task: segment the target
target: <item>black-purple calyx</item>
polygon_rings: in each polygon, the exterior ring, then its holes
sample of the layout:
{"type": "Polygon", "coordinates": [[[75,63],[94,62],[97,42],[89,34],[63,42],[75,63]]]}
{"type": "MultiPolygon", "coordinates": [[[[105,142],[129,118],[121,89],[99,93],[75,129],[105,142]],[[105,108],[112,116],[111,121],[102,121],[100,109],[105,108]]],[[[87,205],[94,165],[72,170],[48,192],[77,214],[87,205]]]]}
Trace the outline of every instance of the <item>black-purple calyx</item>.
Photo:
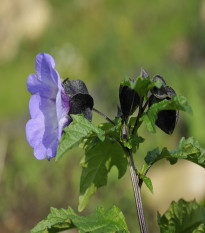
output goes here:
{"type": "Polygon", "coordinates": [[[69,114],[79,114],[83,113],[86,119],[88,119],[90,122],[92,119],[92,111],[94,103],[93,99],[90,94],[89,94],[86,86],[84,82],[80,80],[74,80],[70,81],[68,78],[63,81],[63,85],[66,93],[69,97],[70,99],[70,109],[69,114]]]}
{"type": "MultiPolygon", "coordinates": [[[[175,128],[176,124],[178,120],[179,115],[179,111],[177,110],[163,110],[159,112],[158,113],[157,118],[156,122],[155,122],[158,127],[166,133],[168,134],[172,134],[175,128]]],[[[176,95],[175,91],[170,87],[166,85],[165,81],[164,80],[161,76],[158,75],[154,77],[153,80],[155,83],[158,79],[162,84],[162,86],[160,88],[154,87],[152,91],[152,95],[150,99],[150,103],[149,106],[150,106],[155,103],[157,103],[165,99],[169,100],[174,96],[176,95]]]]}
{"type": "Polygon", "coordinates": [[[120,86],[119,91],[119,95],[121,111],[123,115],[124,120],[127,121],[128,117],[133,114],[136,109],[139,105],[140,101],[140,98],[136,91],[127,86],[121,85],[120,86]]]}

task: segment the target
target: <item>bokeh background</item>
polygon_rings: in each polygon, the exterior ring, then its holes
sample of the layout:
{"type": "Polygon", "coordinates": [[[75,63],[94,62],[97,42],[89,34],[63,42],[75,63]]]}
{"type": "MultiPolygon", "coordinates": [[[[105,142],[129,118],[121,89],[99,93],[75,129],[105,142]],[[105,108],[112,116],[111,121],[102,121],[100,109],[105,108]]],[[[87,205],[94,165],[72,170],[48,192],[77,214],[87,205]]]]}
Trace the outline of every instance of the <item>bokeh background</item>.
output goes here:
{"type": "MultiPolygon", "coordinates": [[[[205,0],[199,0],[195,1],[179,0],[166,1],[162,0],[151,1],[137,0],[58,0],[0,0],[0,174],[0,231],[6,233],[22,233],[27,232],[49,213],[49,206],[66,208],[68,204],[77,212],[79,188],[81,169],[79,163],[83,155],[82,149],[75,149],[70,152],[59,162],[43,160],[39,161],[34,158],[32,149],[27,143],[25,135],[25,125],[29,117],[28,104],[30,96],[26,88],[26,80],[29,74],[35,72],[35,56],[40,52],[50,53],[56,61],[56,67],[62,78],[81,79],[87,84],[89,90],[95,101],[95,107],[113,118],[116,114],[116,107],[118,100],[119,83],[126,76],[135,77],[139,74],[142,67],[152,76],[159,74],[165,78],[168,85],[172,86],[178,94],[186,96],[193,109],[194,116],[181,113],[177,127],[172,136],[166,135],[158,129],[156,134],[150,134],[143,125],[139,134],[147,139],[135,156],[136,164],[138,168],[143,164],[143,158],[148,150],[165,146],[171,149],[175,148],[181,137],[195,136],[205,148],[205,0]]],[[[156,214],[158,210],[162,215],[172,201],[183,197],[186,201],[195,199],[200,203],[204,205],[205,195],[205,171],[197,165],[182,161],[171,167],[167,161],[161,161],[151,169],[148,175],[153,180],[154,194],[151,194],[143,185],[142,193],[148,228],[152,232],[158,232],[156,214]]],[[[91,200],[89,204],[82,214],[88,215],[98,205],[109,209],[113,203],[123,211],[131,232],[139,232],[129,170],[121,180],[117,181],[117,170],[112,168],[108,181],[108,186],[101,188],[91,200]]],[[[103,121],[94,113],[93,120],[96,124],[103,121]]]]}

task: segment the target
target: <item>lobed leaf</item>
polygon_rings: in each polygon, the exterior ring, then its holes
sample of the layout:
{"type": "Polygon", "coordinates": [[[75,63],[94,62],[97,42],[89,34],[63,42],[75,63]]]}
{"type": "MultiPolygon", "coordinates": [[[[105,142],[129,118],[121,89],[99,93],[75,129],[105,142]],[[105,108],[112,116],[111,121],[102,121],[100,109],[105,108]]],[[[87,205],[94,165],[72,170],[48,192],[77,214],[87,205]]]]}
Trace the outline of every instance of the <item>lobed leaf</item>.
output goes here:
{"type": "Polygon", "coordinates": [[[201,232],[201,233],[205,232],[205,208],[198,205],[195,200],[190,202],[187,202],[181,199],[176,203],[177,202],[172,202],[169,208],[162,217],[158,212],[158,224],[160,228],[160,232],[163,233],[173,233],[171,232],[180,233],[191,233],[195,232],[196,233],[201,232]]]}
{"type": "Polygon", "coordinates": [[[95,133],[98,137],[99,139],[103,141],[105,139],[104,132],[103,130],[94,125],[89,121],[82,115],[71,115],[72,121],[64,130],[65,133],[62,135],[57,151],[56,157],[56,161],[60,160],[65,153],[74,147],[78,146],[84,138],[90,134],[91,132],[95,133]]]}
{"type": "Polygon", "coordinates": [[[98,233],[105,232],[109,233],[116,232],[120,232],[129,233],[124,216],[120,209],[114,206],[106,212],[103,207],[97,207],[95,211],[91,215],[87,217],[77,215],[71,207],[68,207],[68,209],[57,209],[51,207],[49,215],[43,220],[36,225],[31,231],[31,233],[54,233],[70,229],[77,228],[80,233],[87,233],[85,232],[98,233]]]}
{"type": "Polygon", "coordinates": [[[146,124],[148,131],[154,133],[156,132],[155,128],[155,124],[157,117],[158,112],[162,110],[179,110],[184,111],[190,114],[192,114],[192,110],[185,97],[183,96],[172,96],[174,97],[170,100],[168,100],[166,99],[154,104],[149,108],[147,112],[142,115],[141,120],[141,121],[144,120],[146,124]]]}
{"type": "Polygon", "coordinates": [[[79,212],[83,210],[87,204],[88,201],[92,195],[96,192],[98,188],[107,184],[107,178],[112,166],[116,166],[118,170],[118,178],[121,178],[125,174],[127,167],[128,162],[126,154],[118,143],[112,140],[106,138],[103,142],[96,138],[94,138],[91,144],[90,140],[85,146],[85,155],[84,159],[81,163],[82,167],[83,167],[81,176],[80,187],[79,208],[78,206],[79,212]]]}
{"type": "Polygon", "coordinates": [[[149,164],[153,164],[159,160],[164,158],[166,159],[172,164],[176,163],[178,159],[185,159],[189,161],[193,162],[205,168],[205,149],[200,146],[198,140],[193,137],[186,139],[183,137],[180,141],[178,146],[174,150],[170,151],[168,151],[166,147],[162,149],[161,153],[158,148],[148,152],[145,158],[146,163],[149,164]]]}

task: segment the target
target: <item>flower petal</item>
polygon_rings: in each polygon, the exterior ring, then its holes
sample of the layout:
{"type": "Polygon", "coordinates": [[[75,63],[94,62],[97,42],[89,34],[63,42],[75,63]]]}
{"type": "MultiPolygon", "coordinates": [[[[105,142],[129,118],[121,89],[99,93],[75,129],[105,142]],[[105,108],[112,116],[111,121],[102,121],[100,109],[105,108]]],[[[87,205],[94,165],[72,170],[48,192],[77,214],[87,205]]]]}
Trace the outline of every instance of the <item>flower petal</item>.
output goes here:
{"type": "Polygon", "coordinates": [[[45,128],[44,130],[44,127],[43,122],[41,118],[36,118],[38,119],[32,119],[27,122],[26,127],[26,133],[27,141],[29,142],[30,146],[34,148],[34,156],[38,159],[44,159],[46,156],[46,149],[44,145],[42,143],[43,136],[45,128]]]}
{"type": "Polygon", "coordinates": [[[29,110],[31,117],[31,118],[35,119],[34,118],[40,117],[39,116],[43,117],[43,113],[42,112],[39,108],[41,100],[41,96],[37,95],[32,95],[29,102],[29,110]]]}
{"type": "Polygon", "coordinates": [[[31,116],[32,119],[28,121],[27,125],[26,126],[26,131],[27,139],[29,143],[34,149],[34,154],[37,159],[41,159],[45,157],[45,154],[47,154],[48,158],[56,156],[56,152],[59,141],[58,136],[58,121],[56,113],[56,105],[55,101],[48,99],[38,95],[32,95],[29,104],[29,108],[31,116]]]}
{"type": "Polygon", "coordinates": [[[48,85],[48,84],[43,82],[39,79],[37,78],[35,74],[30,74],[27,79],[27,88],[30,93],[34,94],[38,94],[44,97],[50,98],[51,99],[55,99],[57,94],[58,88],[59,87],[55,84],[56,85],[48,85]]]}
{"type": "Polygon", "coordinates": [[[68,96],[67,96],[63,87],[64,86],[62,86],[57,95],[56,102],[56,110],[58,121],[58,139],[60,140],[62,134],[63,128],[67,126],[71,121],[71,120],[68,115],[68,113],[70,109],[70,100],[68,96]]]}
{"type": "Polygon", "coordinates": [[[55,67],[55,63],[53,57],[50,55],[45,53],[41,53],[36,56],[36,64],[35,68],[36,70],[37,76],[40,80],[48,85],[52,86],[60,83],[60,77],[58,73],[54,68],[55,67]]]}

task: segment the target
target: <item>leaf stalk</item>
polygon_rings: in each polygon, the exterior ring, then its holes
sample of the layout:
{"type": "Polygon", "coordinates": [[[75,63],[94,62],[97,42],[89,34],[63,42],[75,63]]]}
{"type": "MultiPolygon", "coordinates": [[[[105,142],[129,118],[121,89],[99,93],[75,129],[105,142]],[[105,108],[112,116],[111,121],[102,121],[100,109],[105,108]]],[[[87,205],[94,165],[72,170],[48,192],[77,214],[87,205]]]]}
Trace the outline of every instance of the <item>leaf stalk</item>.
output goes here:
{"type": "Polygon", "coordinates": [[[95,108],[91,109],[103,117],[113,125],[115,126],[115,123],[108,117],[106,115],[95,108]]]}

